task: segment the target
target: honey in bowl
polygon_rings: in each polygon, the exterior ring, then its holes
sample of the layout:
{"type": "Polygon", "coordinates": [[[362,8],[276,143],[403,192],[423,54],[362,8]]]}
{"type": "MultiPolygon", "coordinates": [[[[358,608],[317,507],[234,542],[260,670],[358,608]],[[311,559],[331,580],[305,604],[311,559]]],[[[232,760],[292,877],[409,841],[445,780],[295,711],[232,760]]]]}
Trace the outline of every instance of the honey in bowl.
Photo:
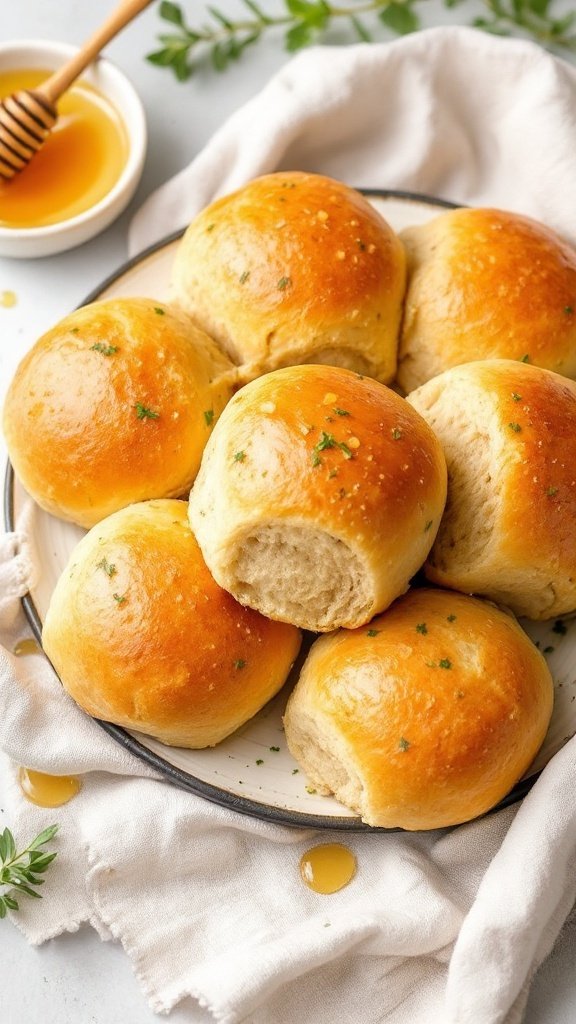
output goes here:
{"type": "MultiPolygon", "coordinates": [[[[66,92],[58,103],[58,120],[41,148],[27,167],[8,182],[0,182],[0,228],[29,228],[46,226],[70,219],[90,209],[107,195],[121,175],[128,158],[128,138],[122,119],[108,99],[88,84],[78,81],[66,92]]],[[[52,73],[47,70],[15,70],[0,73],[0,97],[5,97],[21,89],[34,89],[52,73]]]]}

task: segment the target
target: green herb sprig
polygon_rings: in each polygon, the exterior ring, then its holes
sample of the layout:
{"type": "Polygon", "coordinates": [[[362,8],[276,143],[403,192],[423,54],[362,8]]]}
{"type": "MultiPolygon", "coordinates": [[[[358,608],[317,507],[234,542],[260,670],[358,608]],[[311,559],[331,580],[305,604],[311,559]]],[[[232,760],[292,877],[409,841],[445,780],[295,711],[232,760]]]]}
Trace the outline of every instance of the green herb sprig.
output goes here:
{"type": "MultiPolygon", "coordinates": [[[[215,7],[207,6],[209,21],[197,27],[189,27],[181,5],[170,0],[162,0],[159,10],[160,17],[169,24],[171,30],[158,36],[160,47],[147,55],[147,59],[157,66],[170,68],[179,81],[187,80],[207,56],[216,71],[223,71],[236,61],[270,29],[282,30],[285,49],[293,53],[321,40],[324,33],[336,22],[343,22],[349,27],[350,41],[372,42],[375,28],[366,21],[366,15],[397,35],[404,35],[421,29],[420,12],[425,0],[360,0],[340,6],[321,0],[283,0],[284,12],[269,15],[256,0],[241,0],[248,15],[234,20],[215,7]]],[[[576,52],[576,11],[556,13],[560,0],[482,0],[484,13],[479,16],[472,16],[478,9],[478,0],[442,0],[447,8],[458,8],[468,15],[457,20],[500,36],[514,35],[531,39],[548,48],[576,52]]]]}
{"type": "Polygon", "coordinates": [[[22,893],[35,898],[42,898],[41,894],[35,890],[44,883],[44,879],[38,876],[43,874],[57,855],[40,849],[53,839],[58,829],[58,825],[51,825],[40,833],[26,848],[18,852],[12,832],[7,827],[0,835],[0,861],[2,865],[0,869],[0,919],[6,918],[7,910],[19,911],[18,896],[22,893]]]}

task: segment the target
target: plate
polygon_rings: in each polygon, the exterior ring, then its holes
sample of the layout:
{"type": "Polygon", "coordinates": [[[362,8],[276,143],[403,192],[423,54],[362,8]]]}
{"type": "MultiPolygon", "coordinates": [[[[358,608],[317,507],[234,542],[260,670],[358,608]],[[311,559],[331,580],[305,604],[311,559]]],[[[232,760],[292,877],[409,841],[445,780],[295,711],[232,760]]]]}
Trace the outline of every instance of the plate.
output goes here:
{"type": "MultiPolygon", "coordinates": [[[[345,831],[397,831],[369,827],[333,798],[317,795],[287,749],[282,729],[282,715],[293,677],[278,695],[237,732],[214,748],[196,751],[169,747],[150,737],[103,722],[99,723],[114,739],[174,783],[216,803],[259,818],[288,825],[345,831]]],[[[551,724],[543,746],[530,769],[498,807],[505,806],[522,798],[551,757],[576,731],[576,620],[541,623],[523,622],[524,628],[546,656],[555,682],[555,703],[551,724]]],[[[34,635],[40,640],[42,624],[54,586],[73,549],[85,530],[57,519],[35,506],[32,530],[39,580],[22,601],[34,635]]],[[[147,296],[166,301],[172,262],[182,232],[170,236],[127,263],[89,295],[82,304],[120,296],[147,296]]],[[[426,221],[454,203],[406,192],[361,190],[396,230],[426,221]]],[[[12,530],[26,494],[8,464],[5,487],[5,517],[7,529],[12,530]]]]}

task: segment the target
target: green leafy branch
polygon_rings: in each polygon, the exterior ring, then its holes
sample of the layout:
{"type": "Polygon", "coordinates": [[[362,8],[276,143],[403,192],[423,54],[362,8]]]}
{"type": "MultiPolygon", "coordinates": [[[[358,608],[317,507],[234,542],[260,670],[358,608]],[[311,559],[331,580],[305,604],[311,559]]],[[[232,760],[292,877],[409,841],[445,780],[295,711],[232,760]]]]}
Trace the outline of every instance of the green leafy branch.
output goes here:
{"type": "MultiPolygon", "coordinates": [[[[375,15],[378,21],[399,36],[416,31],[422,26],[418,9],[425,0],[362,0],[347,6],[336,6],[324,0],[284,0],[284,12],[274,16],[268,15],[255,0],[241,0],[247,11],[247,17],[233,20],[213,6],[207,6],[210,22],[193,29],[187,23],[181,6],[171,0],[161,0],[159,16],[171,26],[171,32],[159,34],[160,48],[147,55],[147,59],[157,66],[171,68],[177,79],[183,81],[191,76],[200,62],[208,55],[216,71],[223,71],[259,40],[266,31],[274,28],[283,30],[285,48],[292,53],[321,40],[322,36],[336,20],[344,21],[350,29],[351,41],[372,42],[373,34],[366,22],[365,15],[375,15]]],[[[485,14],[472,20],[474,26],[499,35],[520,35],[555,49],[576,52],[576,11],[571,11],[559,17],[553,13],[558,0],[484,0],[485,14]]],[[[442,0],[447,8],[465,7],[471,0],[442,0]]]]}
{"type": "Polygon", "coordinates": [[[59,825],[52,825],[44,830],[23,850],[18,853],[12,832],[7,827],[0,835],[0,861],[2,865],[0,869],[0,919],[5,918],[8,909],[15,911],[19,910],[18,896],[22,893],[35,898],[43,898],[35,889],[45,882],[39,875],[43,874],[58,854],[40,850],[55,836],[59,825]]]}

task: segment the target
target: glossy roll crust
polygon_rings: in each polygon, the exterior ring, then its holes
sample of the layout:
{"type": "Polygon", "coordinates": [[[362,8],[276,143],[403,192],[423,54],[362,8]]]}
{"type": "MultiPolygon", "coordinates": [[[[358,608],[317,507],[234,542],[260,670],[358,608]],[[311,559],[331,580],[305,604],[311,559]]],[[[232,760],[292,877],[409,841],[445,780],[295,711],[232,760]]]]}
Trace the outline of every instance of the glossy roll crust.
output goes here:
{"type": "Polygon", "coordinates": [[[510,607],[516,614],[542,620],[576,610],[576,383],[547,370],[508,360],[492,360],[455,367],[414,391],[407,399],[428,422],[442,442],[448,465],[448,501],[438,534],[426,567],[426,575],[434,582],[467,592],[482,594],[510,607]]]}
{"type": "Polygon", "coordinates": [[[312,630],[327,631],[342,625],[353,627],[369,619],[407,589],[410,578],[425,561],[438,527],[446,495],[446,466],[440,444],[427,424],[402,398],[380,383],[340,368],[308,365],[277,370],[248,384],[233,397],[215,427],[190,497],[190,518],[207,563],[216,580],[242,602],[272,617],[312,630]]]}
{"type": "Polygon", "coordinates": [[[154,736],[166,744],[194,748],[213,746],[250,718],[281,688],[300,647],[298,629],[270,621],[241,606],[217,586],[207,570],[188,523],[186,503],[171,499],[136,504],[112,515],[89,532],[77,546],[53,593],[43,631],[43,646],[69,694],[90,715],[154,736]]]}
{"type": "Polygon", "coordinates": [[[552,711],[553,686],[547,663],[513,618],[488,603],[444,590],[413,590],[367,626],[353,631],[343,630],[314,642],[285,713],[286,743],[316,788],[334,795],[371,825],[409,829],[433,829],[468,821],[493,807],[528,769],[544,739],[552,711]]]}
{"type": "Polygon", "coordinates": [[[394,377],[400,318],[405,285],[405,257],[403,247],[389,225],[360,193],[330,178],[296,171],[263,176],[210,205],[190,224],[177,253],[173,271],[172,298],[218,342],[239,367],[240,380],[246,381],[278,367],[308,362],[338,365],[366,373],[386,383],[394,377]]]}
{"type": "Polygon", "coordinates": [[[576,251],[543,225],[519,214],[491,209],[460,209],[444,213],[426,224],[405,230],[401,236],[408,253],[409,279],[399,356],[398,381],[407,393],[452,366],[478,359],[499,358],[524,359],[569,377],[576,377],[576,251]]]}
{"type": "Polygon", "coordinates": [[[202,452],[213,425],[232,392],[230,362],[190,320],[162,303],[147,299],[125,298],[98,302],[77,310],[41,337],[19,365],[6,397],[3,426],[9,454],[17,476],[42,508],[59,517],[89,527],[116,510],[140,499],[186,495],[200,464],[202,452]]]}

